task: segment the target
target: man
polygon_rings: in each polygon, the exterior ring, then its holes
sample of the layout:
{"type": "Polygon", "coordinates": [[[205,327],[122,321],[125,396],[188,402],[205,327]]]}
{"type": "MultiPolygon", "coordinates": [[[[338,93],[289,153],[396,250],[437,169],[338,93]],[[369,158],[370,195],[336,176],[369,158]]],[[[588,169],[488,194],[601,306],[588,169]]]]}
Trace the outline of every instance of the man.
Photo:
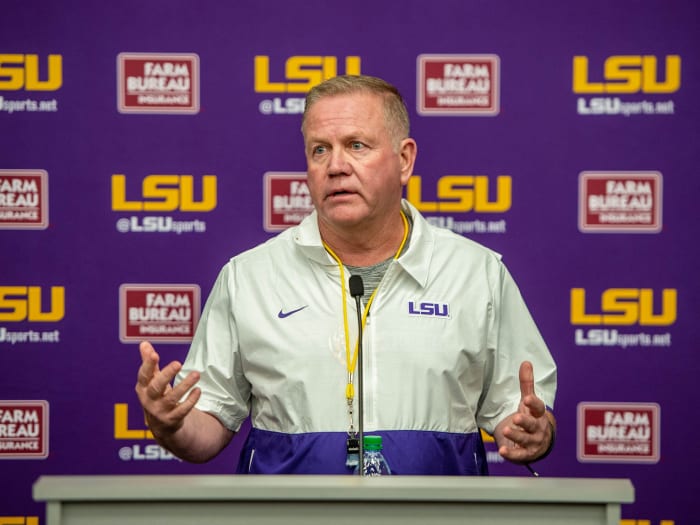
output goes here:
{"type": "Polygon", "coordinates": [[[360,274],[365,282],[363,351],[365,432],[382,435],[386,458],[395,474],[487,474],[487,464],[479,428],[493,434],[503,458],[526,465],[546,455],[553,445],[555,420],[546,407],[553,405],[557,370],[514,282],[496,254],[464,237],[430,226],[415,208],[401,198],[415,162],[418,146],[409,136],[409,117],[398,90],[380,79],[364,76],[340,76],[322,83],[308,94],[302,126],[308,169],[308,184],[315,210],[303,223],[230,260],[220,273],[207,302],[184,367],[175,361],[159,370],[157,353],[147,341],[140,345],[142,360],[136,390],[158,443],[186,461],[203,462],[217,455],[230,441],[250,413],[252,426],[239,463],[239,473],[351,473],[353,461],[347,445],[357,430],[356,367],[357,362],[355,305],[347,290],[349,274],[360,274]],[[179,382],[174,388],[169,385],[177,374],[179,382]]]}

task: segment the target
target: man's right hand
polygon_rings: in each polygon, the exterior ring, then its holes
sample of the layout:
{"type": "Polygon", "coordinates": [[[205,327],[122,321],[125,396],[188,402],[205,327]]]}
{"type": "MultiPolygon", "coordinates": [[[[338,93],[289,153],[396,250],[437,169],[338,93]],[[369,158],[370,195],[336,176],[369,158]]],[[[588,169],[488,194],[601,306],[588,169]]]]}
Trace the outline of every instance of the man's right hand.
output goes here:
{"type": "Polygon", "coordinates": [[[138,372],[137,382],[135,388],[137,395],[145,413],[146,421],[157,440],[163,445],[167,446],[169,437],[173,435],[183,426],[185,418],[192,410],[201,395],[201,390],[195,387],[183,401],[183,396],[198,382],[200,377],[198,372],[192,372],[175,387],[171,386],[173,380],[182,367],[181,363],[174,361],[170,363],[161,370],[159,366],[159,356],[153,347],[149,342],[144,341],[139,346],[142,362],[138,372]]]}
{"type": "Polygon", "coordinates": [[[159,356],[149,342],[142,342],[139,347],[142,361],[139,371],[135,389],[145,414],[146,421],[156,440],[160,445],[180,458],[190,462],[201,463],[208,461],[215,456],[228,445],[235,433],[225,427],[215,416],[197,409],[195,405],[201,396],[201,388],[194,388],[200,378],[199,372],[192,371],[174,388],[171,383],[183,366],[175,360],[160,370],[159,365],[159,356]]]}

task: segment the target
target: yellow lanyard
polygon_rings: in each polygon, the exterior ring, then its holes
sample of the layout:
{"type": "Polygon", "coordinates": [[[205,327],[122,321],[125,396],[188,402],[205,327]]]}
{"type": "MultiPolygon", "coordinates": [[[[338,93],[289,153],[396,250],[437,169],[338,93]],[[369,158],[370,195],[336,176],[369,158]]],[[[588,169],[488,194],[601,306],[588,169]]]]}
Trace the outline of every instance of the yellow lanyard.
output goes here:
{"type": "MultiPolygon", "coordinates": [[[[359,333],[358,340],[355,345],[354,353],[351,359],[350,350],[350,343],[349,328],[347,312],[347,304],[346,287],[344,267],[340,259],[326,243],[322,241],[325,248],[338,265],[340,273],[340,281],[342,293],[342,299],[346,356],[346,363],[348,374],[348,382],[346,388],[346,397],[349,404],[354,400],[354,394],[353,375],[358,357],[359,341],[359,333]]],[[[398,259],[408,238],[409,228],[408,221],[403,211],[400,211],[404,227],[404,234],[400,245],[394,257],[394,260],[398,259]]],[[[363,331],[365,326],[368,313],[377,291],[378,286],[372,293],[364,309],[362,319],[362,325],[363,331]]]]}

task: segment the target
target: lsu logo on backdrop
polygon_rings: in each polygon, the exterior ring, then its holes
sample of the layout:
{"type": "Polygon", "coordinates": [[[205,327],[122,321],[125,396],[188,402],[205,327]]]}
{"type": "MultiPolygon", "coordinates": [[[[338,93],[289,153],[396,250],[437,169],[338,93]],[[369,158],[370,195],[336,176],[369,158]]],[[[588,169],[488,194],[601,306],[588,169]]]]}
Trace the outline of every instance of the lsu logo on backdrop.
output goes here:
{"type": "Polygon", "coordinates": [[[662,227],[662,175],[658,172],[582,172],[579,176],[579,230],[583,232],[618,233],[658,233],[662,227]]]}
{"type": "Polygon", "coordinates": [[[423,187],[422,176],[414,175],[409,179],[406,189],[406,198],[419,210],[423,212],[441,212],[464,213],[473,211],[487,213],[502,213],[510,209],[512,202],[512,180],[510,176],[504,175],[497,177],[495,194],[492,200],[489,177],[481,175],[449,175],[443,176],[438,179],[436,191],[437,201],[423,200],[423,187]]]}
{"type": "Polygon", "coordinates": [[[577,457],[580,462],[650,463],[659,462],[660,438],[660,406],[655,403],[591,403],[583,402],[578,404],[577,431],[577,457]]]}
{"type": "Polygon", "coordinates": [[[601,293],[599,310],[587,311],[586,290],[582,288],[572,288],[570,298],[571,313],[570,320],[572,325],[599,325],[608,326],[612,325],[625,326],[637,325],[644,326],[668,326],[675,323],[677,316],[677,289],[663,289],[661,297],[661,308],[658,312],[655,308],[654,290],[650,288],[609,288],[601,293]]]}
{"type": "Polygon", "coordinates": [[[587,311],[586,290],[582,288],[572,288],[571,293],[571,324],[578,326],[598,326],[590,329],[576,328],[574,336],[575,344],[580,347],[671,347],[671,332],[661,333],[657,330],[674,324],[677,317],[677,289],[663,289],[660,299],[651,288],[609,288],[602,292],[599,307],[587,311]],[[640,331],[632,333],[609,327],[630,327],[637,326],[645,329],[654,329],[650,332],[640,331]]]}
{"type": "Polygon", "coordinates": [[[660,100],[656,98],[648,100],[633,100],[627,96],[640,94],[654,96],[667,95],[677,92],[681,86],[681,57],[677,55],[667,55],[662,61],[656,55],[616,55],[607,57],[602,65],[602,76],[600,63],[589,65],[589,57],[582,55],[573,57],[573,71],[572,90],[577,95],[600,95],[589,98],[581,97],[577,98],[577,112],[581,115],[623,115],[674,114],[674,99],[660,100]]]}
{"type": "Polygon", "coordinates": [[[43,170],[4,170],[0,171],[0,229],[46,229],[48,225],[48,173],[43,170]]]}
{"type": "MultiPolygon", "coordinates": [[[[217,205],[217,177],[213,175],[204,175],[201,180],[201,190],[196,188],[193,175],[148,175],[142,181],[140,190],[135,190],[133,180],[130,186],[124,174],[113,174],[112,179],[112,211],[122,212],[211,212],[217,205]],[[137,194],[137,198],[132,197],[137,194]]],[[[171,216],[155,215],[140,216],[132,215],[128,217],[122,217],[117,220],[116,227],[120,233],[206,233],[206,222],[201,220],[176,220],[171,216]]]]}
{"type": "Polygon", "coordinates": [[[675,520],[662,519],[657,522],[652,523],[652,521],[648,519],[622,519],[619,521],[619,525],[675,525],[675,520]]]}
{"type": "MultiPolygon", "coordinates": [[[[270,56],[258,55],[255,59],[255,93],[306,93],[312,88],[322,82],[338,75],[338,56],[291,56],[285,62],[283,81],[271,81],[270,62],[270,56]]],[[[347,56],[345,60],[345,74],[354,75],[360,75],[361,59],[357,56],[347,56]]]]}
{"type": "Polygon", "coordinates": [[[344,71],[339,68],[340,57],[332,56],[301,55],[289,57],[285,60],[283,74],[281,65],[275,61],[271,64],[271,57],[267,55],[257,55],[254,59],[254,93],[281,95],[268,99],[262,100],[259,104],[259,111],[263,114],[303,114],[305,101],[303,96],[282,97],[291,94],[305,95],[311,88],[326,80],[341,74],[359,75],[361,71],[361,60],[359,56],[347,56],[344,60],[344,71]]]}
{"type": "Polygon", "coordinates": [[[12,401],[2,400],[0,404],[0,459],[44,459],[48,457],[49,451],[49,403],[43,400],[33,401],[12,401]]]}
{"type": "Polygon", "coordinates": [[[280,231],[299,223],[314,210],[307,182],[306,172],[266,172],[264,176],[264,229],[269,232],[280,231]]]}
{"type": "MultiPolygon", "coordinates": [[[[140,426],[132,427],[129,423],[129,406],[125,403],[116,403],[114,406],[114,440],[154,440],[152,432],[146,428],[146,424],[142,416],[140,426]]],[[[154,443],[145,444],[141,443],[132,444],[121,446],[118,451],[119,458],[123,461],[145,461],[178,460],[173,454],[154,443]]],[[[143,416],[142,410],[138,410],[138,413],[143,416]]]]}
{"type": "Polygon", "coordinates": [[[406,199],[423,213],[436,213],[441,215],[427,217],[428,222],[436,226],[446,228],[460,234],[471,233],[497,233],[501,234],[506,232],[506,223],[505,219],[491,221],[475,220],[459,220],[459,216],[448,214],[485,213],[503,213],[511,209],[512,197],[512,178],[506,174],[497,177],[495,191],[490,185],[489,177],[482,175],[446,175],[438,179],[435,192],[436,200],[423,197],[424,184],[421,175],[412,175],[406,187],[406,199]]]}
{"type": "Polygon", "coordinates": [[[122,113],[154,113],[195,114],[199,112],[200,82],[198,55],[190,53],[186,54],[162,53],[158,54],[140,53],[120,53],[117,58],[118,82],[118,110],[122,113]]]}
{"type": "MultiPolygon", "coordinates": [[[[116,403],[114,406],[114,440],[153,440],[154,437],[151,431],[146,428],[146,424],[143,417],[141,416],[140,425],[130,424],[129,419],[129,405],[126,403],[116,403]]],[[[143,416],[142,409],[137,412],[143,416]]]]}
{"type": "MultiPolygon", "coordinates": [[[[575,56],[573,60],[573,92],[580,94],[633,94],[637,93],[656,94],[667,94],[677,92],[681,85],[681,57],[677,55],[669,55],[665,57],[665,74],[660,73],[657,57],[652,55],[639,56],[631,55],[608,56],[603,65],[603,81],[589,81],[589,60],[587,56],[575,56]],[[659,80],[659,76],[664,76],[664,80],[659,80]]],[[[595,78],[601,76],[593,74],[595,78]]]]}
{"type": "Polygon", "coordinates": [[[422,115],[436,115],[495,116],[500,112],[500,59],[498,55],[420,54],[417,59],[417,112],[422,115]]]}
{"type": "Polygon", "coordinates": [[[47,293],[40,286],[0,286],[0,322],[59,322],[65,317],[65,288],[61,286],[52,286],[50,292],[50,307],[46,307],[45,302],[47,293]]]}
{"type": "Polygon", "coordinates": [[[127,180],[124,174],[114,174],[111,181],[112,195],[112,210],[139,212],[143,211],[156,212],[169,212],[173,211],[190,212],[209,212],[217,206],[217,177],[213,175],[202,175],[201,190],[201,199],[196,201],[194,179],[192,175],[164,175],[154,174],[146,176],[143,180],[138,200],[128,200],[127,195],[127,180]]]}
{"type": "Polygon", "coordinates": [[[63,83],[62,54],[51,54],[46,57],[44,63],[37,54],[0,54],[0,91],[55,91],[61,88],[63,83]]]}
{"type": "Polygon", "coordinates": [[[174,285],[152,284],[122,284],[119,289],[120,339],[123,343],[138,342],[145,339],[166,343],[184,343],[192,341],[200,312],[200,289],[198,285],[190,284],[174,285]]]}

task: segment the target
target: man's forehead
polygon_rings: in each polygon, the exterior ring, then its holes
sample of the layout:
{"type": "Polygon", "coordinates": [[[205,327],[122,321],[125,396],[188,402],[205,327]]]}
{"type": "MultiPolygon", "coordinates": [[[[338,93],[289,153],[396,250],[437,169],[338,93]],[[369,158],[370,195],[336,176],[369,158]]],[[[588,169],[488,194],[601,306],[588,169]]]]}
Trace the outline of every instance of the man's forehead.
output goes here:
{"type": "Polygon", "coordinates": [[[319,99],[310,107],[308,116],[324,112],[332,108],[336,111],[340,109],[345,108],[353,112],[359,112],[364,108],[368,111],[375,111],[382,106],[382,99],[379,95],[365,91],[357,91],[355,92],[327,95],[319,99]]]}
{"type": "Polygon", "coordinates": [[[305,120],[305,134],[312,134],[331,127],[345,128],[372,129],[376,130],[377,118],[384,118],[381,97],[372,93],[364,92],[356,92],[347,94],[331,95],[318,99],[308,111],[305,120]]]}

